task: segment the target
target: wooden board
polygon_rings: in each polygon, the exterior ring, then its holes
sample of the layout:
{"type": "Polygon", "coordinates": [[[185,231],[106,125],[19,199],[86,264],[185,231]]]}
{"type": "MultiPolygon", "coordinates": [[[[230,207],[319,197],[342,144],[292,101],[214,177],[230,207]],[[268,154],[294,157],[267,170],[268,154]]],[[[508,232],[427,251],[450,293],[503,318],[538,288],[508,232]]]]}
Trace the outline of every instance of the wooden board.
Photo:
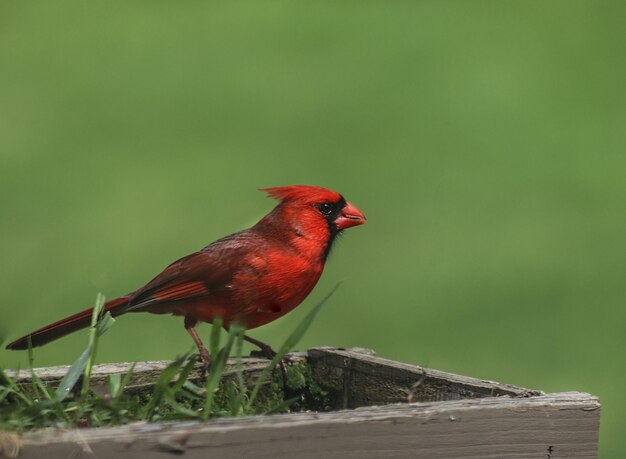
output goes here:
{"type": "Polygon", "coordinates": [[[368,350],[342,350],[334,348],[313,348],[308,351],[308,360],[312,368],[315,379],[321,386],[328,390],[341,392],[341,402],[339,408],[348,408],[402,402],[459,400],[463,399],[505,395],[517,397],[526,397],[544,394],[540,391],[525,389],[511,385],[454,374],[441,371],[393,361],[375,356],[368,350]]]}
{"type": "Polygon", "coordinates": [[[124,458],[159,458],[184,454],[184,458],[295,458],[416,458],[596,458],[599,418],[599,404],[596,398],[584,393],[571,392],[523,398],[495,397],[466,400],[371,407],[325,413],[301,413],[233,419],[218,419],[207,423],[191,422],[164,424],[138,424],[120,427],[63,431],[42,431],[26,434],[20,439],[21,459],[35,459],[44,456],[48,459],[73,457],[124,458]]]}
{"type": "MultiPolygon", "coordinates": [[[[360,407],[323,413],[311,412],[239,418],[222,418],[203,423],[194,421],[156,424],[137,424],[107,428],[64,430],[51,429],[17,435],[4,433],[0,435],[0,447],[8,457],[18,452],[20,458],[38,458],[44,456],[48,459],[73,457],[124,458],[163,458],[174,455],[183,455],[187,458],[386,458],[574,458],[597,458],[600,405],[596,397],[585,393],[573,392],[550,394],[381,359],[366,350],[343,350],[328,348],[317,348],[289,357],[298,361],[307,357],[317,383],[337,395],[338,406],[360,407]],[[414,403],[392,403],[409,400],[414,403]]],[[[146,362],[135,367],[136,387],[147,386],[168,362],[146,362]]],[[[128,364],[95,367],[94,374],[104,379],[109,372],[127,372],[128,364]]],[[[247,374],[253,377],[268,363],[262,359],[249,358],[245,364],[247,374]]],[[[37,370],[39,375],[51,381],[58,380],[65,372],[60,369],[37,370]]],[[[23,384],[29,382],[24,372],[23,384]]]]}
{"type": "MultiPolygon", "coordinates": [[[[123,378],[133,366],[132,376],[127,387],[130,390],[150,390],[161,373],[172,361],[159,360],[138,362],[134,364],[126,362],[94,365],[92,369],[90,387],[97,389],[102,385],[107,386],[109,374],[120,374],[123,378]]],[[[40,379],[52,387],[56,387],[71,366],[56,366],[54,367],[38,368],[33,371],[40,379]]],[[[253,357],[243,357],[242,362],[242,369],[245,376],[250,382],[254,381],[269,363],[268,359],[253,357]]],[[[30,370],[21,370],[19,373],[11,370],[5,372],[20,384],[30,384],[32,378],[30,370]]],[[[229,359],[224,371],[224,377],[233,377],[236,373],[237,364],[235,359],[229,359]]],[[[299,363],[306,361],[306,353],[296,353],[288,354],[287,360],[292,363],[299,363]]],[[[189,380],[197,382],[203,380],[199,363],[189,376],[189,380]]]]}

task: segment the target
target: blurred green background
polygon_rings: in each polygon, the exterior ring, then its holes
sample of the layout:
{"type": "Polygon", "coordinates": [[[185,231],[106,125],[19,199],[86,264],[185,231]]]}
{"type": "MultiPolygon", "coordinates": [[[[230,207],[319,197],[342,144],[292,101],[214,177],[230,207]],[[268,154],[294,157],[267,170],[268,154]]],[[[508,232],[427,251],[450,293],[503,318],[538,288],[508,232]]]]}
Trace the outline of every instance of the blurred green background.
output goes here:
{"type": "MultiPolygon", "coordinates": [[[[251,334],[277,346],[338,279],[348,280],[322,312],[301,345],[365,346],[388,358],[549,391],[588,390],[602,400],[601,457],[626,457],[625,383],[626,210],[626,3],[615,1],[438,1],[380,2],[1,2],[0,7],[0,278],[0,335],[9,340],[91,304],[99,290],[111,298],[142,286],[170,262],[230,233],[252,224],[275,205],[255,189],[286,184],[315,184],[338,190],[367,214],[369,224],[348,231],[335,248],[322,280],[305,304],[285,318],[251,334]]],[[[180,319],[132,314],[119,320],[99,348],[100,361],[167,359],[192,347],[180,319]]],[[[79,333],[36,351],[36,365],[69,364],[86,344],[85,333],[79,333]]],[[[0,366],[26,366],[25,354],[1,351],[0,366]]]]}

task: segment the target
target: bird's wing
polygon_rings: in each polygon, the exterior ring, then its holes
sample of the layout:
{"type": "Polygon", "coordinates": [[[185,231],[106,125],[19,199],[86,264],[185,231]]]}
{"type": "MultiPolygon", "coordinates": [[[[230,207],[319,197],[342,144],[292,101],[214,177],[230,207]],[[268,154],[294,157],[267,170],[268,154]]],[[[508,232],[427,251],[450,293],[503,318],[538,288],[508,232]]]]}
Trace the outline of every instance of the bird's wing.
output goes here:
{"type": "Polygon", "coordinates": [[[241,269],[250,245],[248,238],[236,234],[230,237],[217,241],[200,251],[180,259],[170,265],[145,286],[134,293],[129,302],[128,311],[136,311],[146,307],[153,309],[157,306],[199,297],[217,297],[226,293],[227,288],[236,272],[241,269]]]}

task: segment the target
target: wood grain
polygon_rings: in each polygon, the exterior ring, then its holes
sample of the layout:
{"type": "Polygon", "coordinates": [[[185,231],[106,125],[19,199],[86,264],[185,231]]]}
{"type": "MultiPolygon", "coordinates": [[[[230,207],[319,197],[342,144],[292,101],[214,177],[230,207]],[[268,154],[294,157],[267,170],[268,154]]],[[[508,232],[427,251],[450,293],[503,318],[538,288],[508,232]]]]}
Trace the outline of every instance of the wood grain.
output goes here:
{"type": "MultiPolygon", "coordinates": [[[[89,457],[108,458],[161,458],[181,454],[188,458],[342,458],[426,458],[430,459],[487,458],[596,458],[601,407],[598,399],[590,394],[574,392],[552,394],[382,359],[369,350],[357,349],[314,348],[305,353],[295,353],[288,356],[292,362],[309,362],[315,382],[335,396],[337,408],[357,408],[325,412],[306,412],[281,415],[215,419],[208,422],[185,422],[154,424],[135,424],[110,428],[59,430],[49,429],[17,435],[0,432],[0,449],[6,457],[37,458],[44,456],[48,459],[89,457]]],[[[134,390],[148,389],[169,361],[137,363],[131,385],[134,390]]],[[[126,374],[130,364],[110,364],[94,366],[94,379],[103,383],[110,373],[126,374]]],[[[268,362],[263,359],[245,358],[244,365],[246,379],[252,382],[268,362]]],[[[67,366],[35,370],[41,378],[53,384],[58,382],[66,371],[67,366]]],[[[24,371],[18,378],[22,384],[28,384],[30,376],[24,371]]],[[[230,361],[226,372],[234,372],[235,361],[230,361]]],[[[195,373],[193,379],[201,379],[201,374],[195,373]]]]}
{"type": "Polygon", "coordinates": [[[307,413],[214,420],[206,423],[190,422],[163,424],[138,424],[120,427],[63,431],[42,431],[26,434],[21,439],[21,459],[39,458],[45,450],[46,458],[86,457],[111,458],[162,458],[170,454],[194,458],[216,457],[223,458],[360,458],[403,457],[445,458],[596,458],[599,418],[599,404],[596,398],[584,393],[570,392],[524,398],[498,397],[440,402],[391,405],[325,413],[307,413]]]}
{"type": "Polygon", "coordinates": [[[511,385],[459,375],[398,362],[381,358],[366,352],[331,348],[313,348],[308,351],[308,360],[312,368],[315,379],[321,386],[328,390],[341,393],[342,404],[341,408],[349,408],[399,402],[460,400],[464,399],[506,395],[518,397],[541,395],[542,391],[525,389],[511,385]]]}
{"type": "MultiPolygon", "coordinates": [[[[131,379],[127,387],[130,391],[143,390],[149,390],[154,384],[160,374],[172,361],[160,360],[158,361],[145,361],[134,364],[126,362],[94,365],[92,369],[91,386],[97,389],[99,385],[107,385],[109,374],[120,374],[123,378],[134,365],[131,379]]],[[[269,363],[268,359],[253,357],[242,357],[242,369],[249,383],[253,384],[262,371],[269,363]]],[[[36,368],[33,372],[43,381],[52,387],[56,387],[69,369],[69,366],[54,366],[56,367],[36,368]]],[[[21,370],[19,373],[11,370],[5,372],[20,384],[29,385],[32,381],[30,370],[21,370]]],[[[287,355],[286,360],[292,364],[306,362],[306,353],[295,352],[287,355]]],[[[236,373],[236,359],[229,359],[224,370],[224,377],[234,377],[236,373]]],[[[198,364],[189,376],[189,380],[196,382],[202,381],[201,364],[198,364]]]]}

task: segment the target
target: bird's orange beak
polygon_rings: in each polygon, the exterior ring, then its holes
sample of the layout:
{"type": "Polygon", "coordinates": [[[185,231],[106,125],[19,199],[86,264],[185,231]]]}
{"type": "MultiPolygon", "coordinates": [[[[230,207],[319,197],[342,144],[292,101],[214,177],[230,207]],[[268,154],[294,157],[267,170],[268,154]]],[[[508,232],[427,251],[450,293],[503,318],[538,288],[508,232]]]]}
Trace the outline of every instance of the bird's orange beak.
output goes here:
{"type": "Polygon", "coordinates": [[[335,220],[336,225],[338,230],[343,230],[347,228],[364,224],[366,222],[366,218],[360,210],[347,201],[345,205],[339,215],[335,220]]]}

